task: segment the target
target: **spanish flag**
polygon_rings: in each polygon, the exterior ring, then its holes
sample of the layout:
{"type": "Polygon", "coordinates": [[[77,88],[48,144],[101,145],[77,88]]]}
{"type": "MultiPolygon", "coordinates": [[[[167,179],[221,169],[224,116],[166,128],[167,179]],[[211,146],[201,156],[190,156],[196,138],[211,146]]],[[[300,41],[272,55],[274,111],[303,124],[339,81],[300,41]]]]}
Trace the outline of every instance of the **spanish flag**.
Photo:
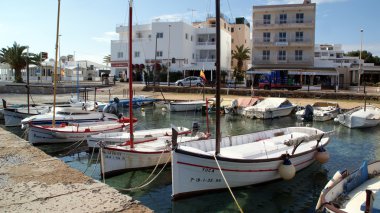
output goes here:
{"type": "Polygon", "coordinates": [[[207,80],[203,70],[201,70],[200,72],[200,76],[206,83],[207,80]]]}

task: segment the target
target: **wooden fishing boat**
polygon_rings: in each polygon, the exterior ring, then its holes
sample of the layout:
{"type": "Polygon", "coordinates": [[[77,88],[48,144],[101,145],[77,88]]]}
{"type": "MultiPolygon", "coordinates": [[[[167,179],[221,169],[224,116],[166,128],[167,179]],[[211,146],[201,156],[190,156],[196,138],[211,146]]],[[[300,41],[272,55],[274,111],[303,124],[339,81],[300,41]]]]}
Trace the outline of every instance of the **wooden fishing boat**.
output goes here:
{"type": "Polygon", "coordinates": [[[117,121],[110,121],[92,122],[84,123],[68,124],[62,123],[62,125],[57,125],[56,127],[39,125],[29,124],[28,139],[31,144],[46,144],[59,143],[76,142],[81,140],[85,140],[87,136],[93,134],[97,134],[107,132],[117,132],[124,131],[125,127],[129,125],[129,119],[122,119],[117,121]]]}
{"type": "MultiPolygon", "coordinates": [[[[100,148],[99,147],[100,142],[104,145],[119,145],[124,143],[130,139],[130,133],[128,132],[114,132],[112,133],[102,133],[94,135],[89,135],[87,138],[87,143],[89,150],[96,149],[100,148]]],[[[134,131],[134,139],[138,142],[149,140],[157,139],[159,137],[166,136],[170,136],[172,132],[172,128],[159,128],[161,129],[156,129],[140,130],[134,131]]],[[[187,134],[191,134],[191,130],[187,128],[183,127],[179,127],[180,133],[185,135],[187,134]]]]}
{"type": "MultiPolygon", "coordinates": [[[[311,104],[312,110],[312,119],[315,121],[325,121],[333,119],[339,114],[340,110],[338,103],[334,102],[315,102],[312,106],[311,104]]],[[[303,109],[296,112],[296,115],[299,120],[304,120],[304,116],[307,109],[303,109]]]]}
{"type": "Polygon", "coordinates": [[[230,106],[226,107],[224,107],[224,110],[226,114],[235,114],[244,115],[245,110],[244,109],[248,107],[251,107],[255,105],[260,102],[261,99],[262,101],[262,98],[256,97],[242,97],[244,98],[239,98],[232,101],[230,106]]]}
{"type": "Polygon", "coordinates": [[[202,100],[197,100],[193,101],[185,101],[169,102],[167,105],[167,109],[170,111],[174,112],[193,111],[199,111],[203,108],[201,107],[206,104],[206,102],[202,100]]]}
{"type": "Polygon", "coordinates": [[[262,101],[254,106],[245,108],[244,113],[247,117],[252,118],[267,119],[286,116],[290,115],[296,107],[296,105],[293,105],[290,101],[285,98],[266,98],[266,99],[262,101]]]}
{"type": "Polygon", "coordinates": [[[328,182],[322,191],[317,205],[315,210],[321,210],[324,212],[343,213],[360,212],[380,212],[380,178],[379,174],[380,168],[380,160],[372,163],[363,162],[360,168],[350,174],[346,171],[340,172],[336,172],[332,179],[328,182]]]}
{"type": "Polygon", "coordinates": [[[22,125],[22,120],[31,116],[37,115],[44,114],[50,111],[50,107],[48,106],[30,106],[29,109],[29,113],[28,111],[28,107],[4,108],[3,110],[4,120],[5,126],[9,127],[22,125]]]}
{"type": "MultiPolygon", "coordinates": [[[[93,122],[109,120],[117,120],[118,116],[110,113],[106,113],[90,111],[86,111],[78,108],[64,107],[56,107],[55,121],[57,124],[66,123],[66,124],[71,123],[93,122]]],[[[29,124],[38,125],[51,125],[53,118],[53,111],[48,113],[31,116],[22,120],[21,123],[22,129],[26,129],[29,124]]]]}
{"type": "Polygon", "coordinates": [[[380,109],[374,106],[368,105],[367,106],[363,106],[355,108],[343,114],[338,115],[336,119],[336,121],[340,122],[343,125],[350,128],[363,128],[377,126],[380,122],[380,109]]]}
{"type": "Polygon", "coordinates": [[[290,160],[295,167],[295,171],[299,171],[313,163],[318,150],[327,145],[329,141],[328,133],[322,131],[314,128],[306,127],[291,127],[223,138],[220,144],[220,153],[215,157],[215,139],[202,140],[173,145],[172,158],[172,195],[174,199],[207,192],[211,190],[226,189],[226,184],[223,180],[217,164],[218,163],[230,187],[238,187],[262,183],[281,178],[279,168],[286,157],[290,160]]]}

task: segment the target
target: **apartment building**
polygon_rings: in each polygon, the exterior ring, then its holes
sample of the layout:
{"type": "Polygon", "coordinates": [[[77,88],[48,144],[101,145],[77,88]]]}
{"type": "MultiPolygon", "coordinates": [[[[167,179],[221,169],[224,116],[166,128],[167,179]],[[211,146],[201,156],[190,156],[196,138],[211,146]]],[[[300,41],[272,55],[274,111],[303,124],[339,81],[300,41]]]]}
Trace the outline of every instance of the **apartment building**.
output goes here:
{"type": "MultiPolygon", "coordinates": [[[[231,33],[232,41],[231,39],[232,50],[236,50],[236,47],[239,46],[243,45],[244,47],[249,49],[251,54],[250,53],[250,57],[252,53],[252,42],[250,36],[251,33],[250,24],[244,17],[239,17],[235,19],[235,23],[231,24],[231,33]]],[[[243,70],[247,70],[252,66],[251,61],[248,60],[243,62],[243,70]]],[[[237,65],[237,61],[238,60],[234,59],[231,62],[231,67],[234,69],[237,65]]]]}
{"type": "MultiPolygon", "coordinates": [[[[205,70],[209,80],[212,72],[210,71],[215,70],[216,54],[215,41],[216,43],[216,32],[215,23],[210,22],[191,25],[182,21],[178,22],[161,22],[157,21],[150,24],[133,26],[132,41],[133,56],[132,63],[145,67],[149,72],[155,62],[168,67],[170,72],[183,72],[185,75],[194,74],[194,71],[205,70]]],[[[118,26],[115,31],[119,34],[119,40],[111,41],[111,74],[123,76],[128,72],[128,26],[118,26]]],[[[226,30],[221,30],[221,69],[227,71],[231,69],[231,34],[226,30]]]]}
{"type": "Polygon", "coordinates": [[[253,6],[253,25],[252,29],[253,39],[253,53],[252,62],[253,66],[256,70],[287,69],[289,70],[307,68],[313,67],[314,63],[315,20],[316,4],[306,0],[301,4],[289,4],[277,5],[253,6]]]}

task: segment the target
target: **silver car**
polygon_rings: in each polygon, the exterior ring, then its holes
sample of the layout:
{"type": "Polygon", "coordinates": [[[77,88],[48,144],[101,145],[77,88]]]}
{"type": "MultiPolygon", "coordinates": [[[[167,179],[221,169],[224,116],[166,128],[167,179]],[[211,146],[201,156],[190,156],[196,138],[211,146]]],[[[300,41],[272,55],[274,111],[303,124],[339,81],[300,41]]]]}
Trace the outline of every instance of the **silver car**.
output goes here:
{"type": "Polygon", "coordinates": [[[201,87],[199,86],[204,86],[204,82],[202,78],[200,77],[192,76],[188,76],[190,77],[187,77],[183,79],[181,79],[175,82],[175,85],[178,86],[196,86],[201,87]]]}

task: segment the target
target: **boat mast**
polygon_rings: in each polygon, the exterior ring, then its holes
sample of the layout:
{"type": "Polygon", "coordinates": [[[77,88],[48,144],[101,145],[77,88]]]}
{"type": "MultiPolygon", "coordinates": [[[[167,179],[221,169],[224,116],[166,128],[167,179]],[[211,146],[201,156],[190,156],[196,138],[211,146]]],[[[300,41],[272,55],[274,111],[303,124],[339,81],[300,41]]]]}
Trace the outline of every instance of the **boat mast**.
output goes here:
{"type": "Polygon", "coordinates": [[[130,147],[133,148],[134,148],[133,139],[134,141],[133,132],[133,109],[132,107],[133,103],[132,101],[133,97],[132,82],[133,78],[132,71],[132,8],[133,0],[130,0],[129,9],[129,65],[128,63],[129,67],[129,112],[130,120],[129,118],[130,124],[130,147]]]}
{"type": "Polygon", "coordinates": [[[216,0],[216,135],[216,144],[215,155],[218,155],[220,152],[221,130],[220,132],[220,0],[216,0]]]}
{"type": "Polygon", "coordinates": [[[60,0],[58,0],[58,7],[57,22],[56,39],[55,52],[55,56],[54,73],[54,91],[53,108],[53,114],[52,127],[55,127],[55,114],[56,108],[55,110],[56,100],[56,90],[57,84],[56,86],[57,74],[57,66],[58,48],[59,30],[60,11],[60,0]]]}

